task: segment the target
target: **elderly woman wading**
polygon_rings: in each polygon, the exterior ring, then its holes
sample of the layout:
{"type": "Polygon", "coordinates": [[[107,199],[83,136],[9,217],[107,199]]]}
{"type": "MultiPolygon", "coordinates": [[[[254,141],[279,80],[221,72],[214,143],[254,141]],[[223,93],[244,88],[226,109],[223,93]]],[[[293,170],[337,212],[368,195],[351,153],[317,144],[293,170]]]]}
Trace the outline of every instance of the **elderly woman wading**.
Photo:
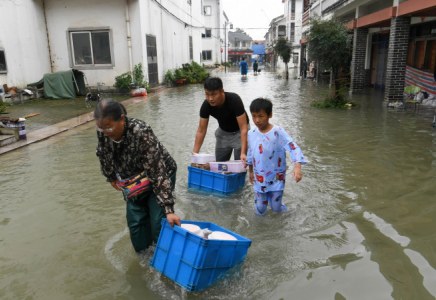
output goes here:
{"type": "Polygon", "coordinates": [[[108,182],[117,190],[121,190],[117,174],[123,180],[140,174],[144,171],[151,183],[152,190],[130,198],[125,194],[127,224],[129,228],[131,241],[136,252],[144,250],[157,241],[160,233],[162,218],[166,218],[171,225],[181,225],[180,219],[174,212],[174,188],[176,177],[177,164],[166,149],[155,136],[150,126],[143,121],[128,117],[124,106],[112,99],[104,99],[98,102],[94,112],[98,141],[96,153],[100,161],[102,174],[106,177],[108,182]]]}

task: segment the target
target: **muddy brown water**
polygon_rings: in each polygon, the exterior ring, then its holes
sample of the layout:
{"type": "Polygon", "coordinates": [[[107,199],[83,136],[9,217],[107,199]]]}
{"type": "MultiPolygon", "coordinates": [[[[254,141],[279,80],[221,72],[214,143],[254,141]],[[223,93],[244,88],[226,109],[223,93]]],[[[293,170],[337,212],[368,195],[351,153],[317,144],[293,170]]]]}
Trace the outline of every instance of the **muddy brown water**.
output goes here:
{"type": "MultiPolygon", "coordinates": [[[[436,236],[435,232],[436,130],[432,128],[433,110],[421,108],[419,112],[386,108],[381,91],[370,91],[351,97],[361,107],[349,110],[325,110],[310,108],[310,102],[321,97],[329,88],[325,85],[307,80],[277,79],[273,71],[243,78],[232,68],[227,74],[220,70],[213,74],[223,77],[225,90],[239,93],[247,109],[252,99],[262,96],[271,98],[274,103],[272,123],[284,127],[301,147],[309,163],[303,167],[303,180],[297,184],[291,180],[292,164],[289,165],[284,201],[292,210],[282,214],[268,213],[264,218],[254,215],[254,192],[250,184],[228,197],[187,189],[189,155],[192,151],[200,106],[204,98],[203,86],[194,84],[169,90],[127,110],[129,115],[147,121],[178,163],[176,211],[183,219],[212,222],[236,232],[252,240],[245,263],[225,279],[202,292],[190,293],[157,272],[150,273],[149,263],[153,249],[138,258],[131,247],[125,219],[125,205],[120,194],[108,185],[100,173],[98,160],[95,155],[96,133],[92,122],[43,141],[0,156],[0,299],[395,299],[434,299],[436,295],[436,236]]],[[[216,121],[211,120],[202,153],[213,153],[216,121]]]]}

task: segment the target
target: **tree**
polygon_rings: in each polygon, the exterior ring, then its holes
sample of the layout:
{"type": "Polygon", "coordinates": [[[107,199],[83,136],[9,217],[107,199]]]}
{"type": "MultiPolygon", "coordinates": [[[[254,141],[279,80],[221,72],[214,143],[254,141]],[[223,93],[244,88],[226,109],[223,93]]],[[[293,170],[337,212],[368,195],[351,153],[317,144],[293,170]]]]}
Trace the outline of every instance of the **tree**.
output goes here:
{"type": "Polygon", "coordinates": [[[235,32],[240,33],[242,33],[246,35],[251,38],[244,30],[240,28],[236,28],[235,32]]]}
{"type": "Polygon", "coordinates": [[[288,42],[287,40],[283,38],[279,38],[275,44],[273,49],[277,52],[278,56],[280,56],[285,64],[286,73],[285,74],[287,80],[289,77],[288,64],[290,60],[291,56],[292,47],[288,42]]]}
{"type": "Polygon", "coordinates": [[[345,102],[341,93],[345,85],[344,80],[341,76],[341,70],[348,69],[350,62],[351,54],[348,45],[348,30],[341,21],[335,18],[328,20],[323,20],[319,18],[312,18],[311,23],[310,32],[307,37],[309,42],[309,55],[311,58],[321,62],[324,67],[332,70],[334,81],[334,92],[331,99],[339,102],[345,102]]]}

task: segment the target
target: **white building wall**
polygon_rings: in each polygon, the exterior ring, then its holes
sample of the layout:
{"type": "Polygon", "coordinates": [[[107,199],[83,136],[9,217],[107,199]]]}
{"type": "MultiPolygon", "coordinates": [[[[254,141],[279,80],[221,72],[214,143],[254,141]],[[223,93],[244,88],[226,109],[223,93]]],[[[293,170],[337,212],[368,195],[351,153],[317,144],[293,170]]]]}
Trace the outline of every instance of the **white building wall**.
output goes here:
{"type": "Polygon", "coordinates": [[[71,0],[45,0],[45,5],[49,38],[49,43],[52,56],[53,72],[67,70],[73,67],[70,55],[70,50],[68,44],[68,28],[95,28],[108,27],[112,30],[114,61],[114,68],[98,69],[99,68],[88,69],[77,68],[84,72],[90,85],[96,85],[97,82],[103,82],[107,85],[113,85],[115,81],[115,77],[125,72],[129,71],[129,57],[127,43],[127,32],[125,12],[126,1],[114,0],[103,1],[98,5],[97,1],[81,0],[69,1],[71,0]]]}
{"type": "Polygon", "coordinates": [[[287,24],[287,35],[290,39],[291,26],[291,22],[295,24],[294,31],[294,40],[292,43],[292,56],[290,61],[288,65],[289,68],[300,68],[301,52],[301,48],[300,41],[302,37],[302,22],[303,4],[303,0],[295,0],[295,15],[294,20],[292,20],[291,11],[291,0],[288,0],[285,5],[285,17],[287,24]],[[297,53],[298,57],[297,61],[298,62],[294,63],[294,53],[297,53]]]}
{"type": "Polygon", "coordinates": [[[0,21],[0,48],[5,50],[6,61],[8,70],[6,74],[0,74],[0,85],[7,84],[9,87],[16,86],[20,88],[26,87],[28,83],[36,82],[42,78],[43,74],[50,72],[50,65],[49,50],[47,46],[47,34],[44,17],[43,5],[42,0],[35,0],[31,1],[25,0],[17,0],[13,1],[0,1],[0,10],[1,14],[0,21]]]}
{"type": "Polygon", "coordinates": [[[146,34],[156,36],[158,57],[158,67],[159,77],[161,81],[167,70],[183,66],[181,65],[190,62],[189,36],[192,36],[193,44],[193,61],[200,63],[200,57],[202,49],[201,33],[205,31],[201,28],[204,24],[200,1],[192,1],[192,5],[189,5],[186,0],[180,0],[176,1],[164,0],[160,1],[161,5],[170,11],[172,15],[161,8],[155,1],[149,0],[143,5],[141,3],[141,10],[142,46],[145,51],[143,51],[143,65],[147,67],[146,44],[146,34]]]}
{"type": "Polygon", "coordinates": [[[0,48],[5,49],[8,70],[8,74],[0,74],[0,84],[6,83],[10,86],[24,87],[29,83],[37,81],[46,73],[67,70],[73,67],[69,38],[68,29],[82,29],[110,28],[112,37],[113,67],[100,68],[96,67],[75,67],[85,73],[90,86],[102,81],[106,85],[114,85],[115,77],[131,70],[132,66],[141,62],[146,81],[148,78],[148,69],[146,39],[147,34],[156,36],[159,78],[161,82],[166,71],[190,62],[189,35],[193,38],[193,60],[201,63],[202,41],[201,35],[204,31],[204,19],[201,1],[192,1],[192,6],[185,0],[162,0],[158,3],[153,0],[74,0],[43,0],[31,0],[16,0],[14,1],[0,1],[0,11],[9,11],[0,18],[0,48]],[[127,23],[126,8],[129,14],[131,49],[129,52],[127,23]],[[159,4],[169,10],[171,14],[162,9],[159,4]],[[51,65],[50,61],[49,48],[51,52],[51,65]]]}
{"type": "Polygon", "coordinates": [[[203,51],[212,51],[212,55],[211,60],[205,60],[201,62],[206,65],[212,65],[216,63],[221,63],[221,51],[220,53],[221,45],[220,40],[224,40],[224,35],[222,32],[221,20],[224,20],[224,17],[222,13],[222,4],[219,4],[219,0],[204,0],[204,6],[211,6],[211,16],[206,15],[204,16],[205,26],[207,28],[212,28],[212,36],[209,38],[202,38],[203,51]]]}

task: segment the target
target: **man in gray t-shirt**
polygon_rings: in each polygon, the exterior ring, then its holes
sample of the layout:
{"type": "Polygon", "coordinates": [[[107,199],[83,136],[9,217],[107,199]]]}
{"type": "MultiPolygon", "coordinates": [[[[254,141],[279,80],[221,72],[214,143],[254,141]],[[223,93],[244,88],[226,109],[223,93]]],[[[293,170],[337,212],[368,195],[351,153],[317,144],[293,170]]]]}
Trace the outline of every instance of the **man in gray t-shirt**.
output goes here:
{"type": "Polygon", "coordinates": [[[203,103],[200,112],[200,123],[196,135],[193,153],[198,153],[202,145],[207,132],[209,117],[212,116],[217,119],[219,126],[215,133],[216,139],[216,144],[215,151],[216,161],[229,161],[233,151],[234,159],[239,160],[246,161],[247,139],[248,125],[249,121],[241,99],[237,94],[233,93],[224,92],[223,85],[221,79],[217,77],[210,77],[204,84],[206,99],[203,103]]]}

